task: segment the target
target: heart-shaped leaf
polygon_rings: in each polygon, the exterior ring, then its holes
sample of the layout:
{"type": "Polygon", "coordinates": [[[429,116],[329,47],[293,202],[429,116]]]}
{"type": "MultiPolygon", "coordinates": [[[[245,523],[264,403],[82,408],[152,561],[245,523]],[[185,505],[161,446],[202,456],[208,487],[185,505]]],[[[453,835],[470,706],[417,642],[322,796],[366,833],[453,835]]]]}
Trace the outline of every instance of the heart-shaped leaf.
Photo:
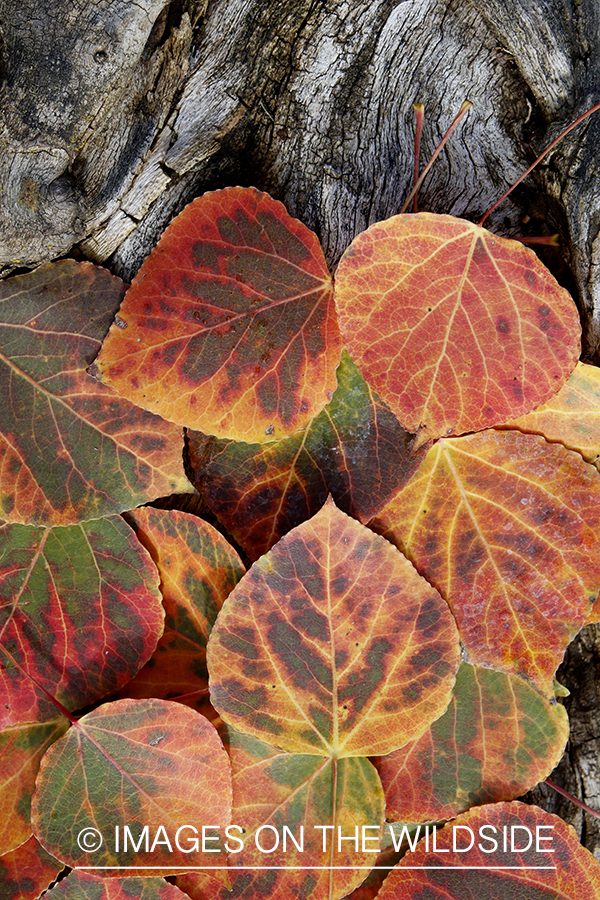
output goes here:
{"type": "Polygon", "coordinates": [[[0,389],[3,399],[0,408],[0,516],[10,522],[61,525],[117,513],[171,492],[192,490],[183,472],[181,435],[179,429],[135,407],[90,377],[86,370],[95,357],[125,290],[122,282],[99,267],[67,260],[40,266],[36,271],[0,282],[0,389]]]}
{"type": "Polygon", "coordinates": [[[212,526],[194,516],[175,510],[162,510],[146,507],[126,516],[136,530],[137,537],[153,558],[159,572],[166,617],[164,633],[149,661],[121,691],[121,696],[138,698],[155,697],[166,699],[179,699],[211,718],[214,714],[208,702],[208,673],[206,667],[206,642],[222,603],[246,570],[237,553],[212,526]]]}
{"type": "Polygon", "coordinates": [[[288,214],[282,204],[253,188],[228,188],[206,194],[192,202],[169,226],[135,278],[95,365],[100,378],[130,400],[172,421],[215,435],[253,442],[277,439],[300,429],[326,405],[335,389],[335,370],[340,360],[341,340],[335,316],[332,283],[317,236],[288,214]]]}
{"type": "Polygon", "coordinates": [[[405,821],[417,822],[449,819],[475,805],[514,799],[547,777],[560,760],[569,734],[568,718],[564,707],[551,702],[520,677],[464,664],[459,669],[451,703],[442,717],[418,740],[376,761],[386,795],[386,815],[405,821]]]}
{"type": "Polygon", "coordinates": [[[578,841],[574,830],[560,819],[534,806],[515,802],[486,805],[464,813],[436,834],[437,853],[430,835],[429,847],[423,839],[414,852],[407,853],[385,880],[377,900],[484,900],[558,900],[598,900],[600,896],[600,864],[578,841]]]}
{"type": "Polygon", "coordinates": [[[209,825],[222,830],[231,822],[231,776],[229,760],[216,731],[207,719],[181,704],[160,700],[123,700],[103,705],[80,719],[51,747],[42,760],[32,804],[32,818],[35,835],[45,848],[72,867],[108,867],[106,875],[169,874],[173,867],[216,866],[214,853],[187,851],[195,826],[209,825]]]}
{"type": "Polygon", "coordinates": [[[45,723],[32,723],[10,727],[0,731],[0,855],[12,851],[27,841],[32,835],[30,805],[40,761],[49,746],[63,734],[69,725],[67,719],[61,716],[45,723]]]}
{"type": "Polygon", "coordinates": [[[5,699],[0,706],[0,725],[54,719],[57,709],[44,692],[45,690],[71,712],[93,702],[128,681],[150,657],[163,630],[164,617],[156,569],[149,556],[121,517],[110,517],[67,527],[46,528],[20,525],[0,525],[0,684],[5,699]]]}
{"type": "Polygon", "coordinates": [[[189,433],[190,459],[196,485],[220,520],[253,560],[269,550],[283,535],[319,511],[330,492],[339,508],[365,523],[381,510],[422,461],[423,451],[412,452],[414,436],[404,431],[389,409],[366,384],[345,350],[337,371],[338,387],[330,403],[302,432],[280,441],[264,445],[229,441],[206,436],[194,431],[189,433]]]}
{"type": "Polygon", "coordinates": [[[575,303],[532,252],[520,243],[501,238],[465,220],[446,215],[422,213],[415,215],[400,215],[374,225],[357,236],[343,256],[336,273],[336,302],[342,333],[350,354],[368,381],[410,432],[419,432],[419,445],[446,434],[480,430],[526,413],[555,394],[575,366],[580,350],[580,323],[575,303]]]}
{"type": "Polygon", "coordinates": [[[294,529],[254,564],[225,602],[209,640],[208,655],[212,703],[227,723],[286,750],[339,758],[387,753],[422,734],[447,707],[459,662],[458,634],[447,605],[392,545],[338,510],[331,499],[313,518],[294,529]]]}
{"type": "Polygon", "coordinates": [[[479,434],[439,441],[429,452],[417,474],[378,517],[376,527],[397,544],[447,600],[455,614],[461,636],[472,663],[523,675],[553,698],[553,677],[567,646],[586,620],[600,585],[600,475],[577,454],[541,438],[516,431],[489,430],[479,434]]]}

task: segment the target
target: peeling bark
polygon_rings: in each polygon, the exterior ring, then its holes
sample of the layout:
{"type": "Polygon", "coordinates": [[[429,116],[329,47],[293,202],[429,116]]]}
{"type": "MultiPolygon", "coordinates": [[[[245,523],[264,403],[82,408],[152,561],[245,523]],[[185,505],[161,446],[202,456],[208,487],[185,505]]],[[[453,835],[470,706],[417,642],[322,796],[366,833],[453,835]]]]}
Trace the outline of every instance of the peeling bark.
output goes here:
{"type": "MultiPolygon", "coordinates": [[[[266,189],[320,236],[330,265],[335,265],[351,239],[368,225],[398,212],[412,182],[413,103],[423,102],[427,111],[421,158],[426,160],[466,96],[475,106],[438,161],[419,196],[420,208],[478,219],[560,130],[600,96],[600,9],[594,0],[237,0],[51,0],[0,0],[0,269],[3,275],[74,251],[130,280],[172,217],[201,192],[237,183],[266,189]]],[[[600,362],[600,116],[574,130],[486,224],[506,236],[561,233],[563,254],[547,250],[544,260],[578,300],[584,326],[586,359],[600,362]]],[[[572,741],[557,776],[591,805],[600,806],[597,666],[600,655],[598,628],[590,628],[573,645],[563,677],[571,689],[572,741]]],[[[598,826],[576,812],[573,822],[590,850],[600,846],[598,826]]],[[[551,796],[546,803],[568,818],[564,801],[551,796]]]]}

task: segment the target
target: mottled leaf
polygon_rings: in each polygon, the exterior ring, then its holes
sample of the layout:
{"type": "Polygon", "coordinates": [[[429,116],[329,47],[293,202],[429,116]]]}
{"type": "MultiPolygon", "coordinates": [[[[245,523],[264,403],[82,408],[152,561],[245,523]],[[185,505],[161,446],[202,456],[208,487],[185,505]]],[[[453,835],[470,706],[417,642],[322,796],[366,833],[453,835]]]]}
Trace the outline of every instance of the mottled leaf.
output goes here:
{"type": "Polygon", "coordinates": [[[211,525],[196,517],[176,510],[160,510],[147,507],[128,514],[127,518],[136,530],[137,537],[150,553],[158,569],[165,613],[165,630],[150,660],[121,691],[121,696],[138,698],[151,697],[180,700],[200,712],[213,716],[208,700],[208,673],[206,667],[206,642],[223,601],[244,573],[245,569],[237,553],[211,525]]]}
{"type": "Polygon", "coordinates": [[[208,653],[212,703],[227,723],[288,751],[339,757],[364,756],[389,752],[421,734],[447,707],[458,664],[458,638],[454,622],[445,603],[394,547],[340,511],[331,500],[312,519],[293,530],[254,564],[225,602],[209,640],[208,653]]]}
{"type": "Polygon", "coordinates": [[[547,440],[559,442],[568,448],[580,452],[588,462],[596,463],[600,454],[600,371],[598,367],[579,362],[568,380],[554,397],[525,416],[510,421],[503,427],[517,429],[527,433],[535,433],[543,435],[547,440]]]}
{"type": "MultiPolygon", "coordinates": [[[[229,730],[227,741],[232,764],[233,786],[233,821],[239,828],[232,833],[230,860],[233,897],[261,898],[268,887],[268,897],[278,900],[301,897],[305,900],[335,900],[344,896],[364,879],[374,861],[383,830],[384,798],[377,772],[368,760],[361,758],[333,760],[310,755],[284,753],[257,739],[229,730]],[[272,867],[271,871],[259,871],[264,866],[272,867]],[[336,865],[347,869],[328,870],[336,865]],[[352,839],[339,841],[339,835],[352,839]]],[[[178,877],[177,884],[195,900],[207,896],[202,881],[191,874],[178,877]]],[[[232,897],[226,888],[215,894],[221,900],[232,897]]]]}
{"type": "Polygon", "coordinates": [[[442,717],[418,740],[376,761],[386,795],[386,816],[413,822],[449,819],[475,805],[514,799],[544,780],[559,762],[569,735],[568,717],[563,706],[552,703],[520,677],[464,664],[459,669],[451,703],[442,717]]]}
{"type": "Polygon", "coordinates": [[[0,856],[17,848],[31,837],[32,833],[30,810],[31,799],[41,758],[51,744],[62,735],[68,726],[67,720],[61,716],[51,721],[42,724],[32,723],[10,727],[0,732],[0,856]]]}
{"type": "Polygon", "coordinates": [[[422,461],[423,451],[412,452],[413,435],[404,431],[389,409],[367,385],[345,350],[337,371],[338,387],[330,403],[302,432],[280,441],[264,445],[230,441],[207,436],[193,431],[189,433],[189,449],[195,484],[219,519],[253,560],[269,550],[284,534],[316,513],[330,492],[340,509],[365,523],[381,510],[422,461]]]}
{"type": "Polygon", "coordinates": [[[4,900],[36,900],[49,886],[64,868],[63,864],[48,854],[35,838],[31,837],[28,841],[13,851],[0,857],[0,897],[4,900]]]}
{"type": "Polygon", "coordinates": [[[600,585],[600,475],[578,455],[540,437],[516,432],[491,430],[471,436],[439,441],[428,454],[417,475],[382,512],[375,527],[392,540],[450,603],[471,662],[527,677],[549,696],[553,697],[553,678],[567,645],[584,624],[600,585]]]}
{"type": "Polygon", "coordinates": [[[44,265],[32,272],[0,282],[0,389],[3,399],[0,409],[0,514],[6,521],[37,524],[64,525],[124,511],[172,491],[192,490],[183,472],[181,435],[177,428],[135,407],[87,374],[86,369],[94,359],[123,294],[124,284],[104,270],[89,264],[68,260],[44,265]]]}
{"type": "Polygon", "coordinates": [[[96,364],[99,377],[126,397],[172,421],[219,436],[248,441],[276,440],[304,427],[330,399],[335,388],[335,371],[340,359],[341,341],[335,316],[332,282],[318,240],[304,225],[289,216],[282,204],[253,188],[226,188],[197,198],[170,224],[158,245],[143,264],[123,302],[118,319],[105,342],[96,364]]]}
{"type": "Polygon", "coordinates": [[[47,900],[185,900],[185,896],[178,888],[159,877],[114,878],[108,879],[96,876],[85,872],[73,871],[55,887],[49,895],[47,900]]]}
{"type": "Polygon", "coordinates": [[[105,870],[105,874],[169,874],[170,867],[190,867],[214,864],[213,853],[184,852],[194,835],[188,826],[208,825],[223,829],[231,822],[231,777],[229,760],[217,733],[208,720],[183,705],[162,700],[122,700],[106,704],[78,720],[65,735],[51,747],[42,761],[32,804],[32,818],[35,835],[45,848],[72,867],[131,867],[105,870]],[[137,842],[138,852],[132,847],[131,840],[137,842]],[[119,828],[118,846],[115,828],[119,828]],[[81,850],[81,841],[89,850],[81,850]],[[129,838],[124,827],[131,829],[129,838]]]}
{"type": "Polygon", "coordinates": [[[578,841],[574,830],[560,819],[533,806],[515,802],[488,805],[468,811],[436,833],[436,853],[430,836],[428,850],[423,839],[414,852],[407,853],[385,880],[377,900],[504,900],[598,900],[600,896],[600,864],[578,841]],[[467,850],[472,836],[474,848],[467,850]],[[453,846],[455,837],[457,850],[453,846]]]}
{"type": "Polygon", "coordinates": [[[336,275],[336,300],[341,330],[350,353],[367,380],[410,432],[419,432],[418,444],[445,434],[479,430],[523,414],[550,398],[567,378],[579,358],[580,324],[576,304],[531,251],[518,242],[501,238],[463,219],[421,212],[416,215],[400,215],[374,225],[357,237],[341,259],[336,275]]]}
{"type": "Polygon", "coordinates": [[[56,708],[41,689],[47,691],[65,707],[74,712],[126,683],[150,657],[163,630],[164,617],[156,569],[147,553],[120,517],[112,517],[66,527],[46,528],[13,524],[0,526],[0,689],[5,699],[0,705],[0,726],[21,722],[44,721],[56,717],[56,708]]]}

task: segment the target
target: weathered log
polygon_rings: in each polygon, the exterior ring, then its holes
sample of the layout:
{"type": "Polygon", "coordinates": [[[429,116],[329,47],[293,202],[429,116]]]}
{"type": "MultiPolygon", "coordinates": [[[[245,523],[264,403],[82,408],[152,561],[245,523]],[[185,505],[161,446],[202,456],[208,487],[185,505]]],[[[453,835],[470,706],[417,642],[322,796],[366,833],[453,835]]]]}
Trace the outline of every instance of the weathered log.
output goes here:
{"type": "MultiPolygon", "coordinates": [[[[206,0],[22,0],[0,0],[0,185],[0,269],[4,275],[74,251],[130,280],[173,216],[199,193],[229,184],[252,184],[271,193],[318,234],[333,266],[351,239],[368,225],[398,212],[412,184],[413,103],[426,104],[422,157],[429,155],[466,97],[474,108],[442,155],[420,193],[420,208],[478,219],[558,132],[600,96],[600,13],[593,0],[206,0]]],[[[552,250],[543,258],[575,293],[583,317],[585,358],[600,361],[600,183],[598,179],[600,117],[574,130],[486,224],[503,235],[561,233],[562,254],[552,250]]],[[[598,628],[591,628],[576,642],[563,677],[571,688],[572,742],[560,771],[563,781],[600,806],[600,774],[598,770],[598,628]]],[[[574,822],[590,850],[600,846],[599,829],[578,814],[568,814],[562,800],[549,798],[546,804],[574,822]]]]}

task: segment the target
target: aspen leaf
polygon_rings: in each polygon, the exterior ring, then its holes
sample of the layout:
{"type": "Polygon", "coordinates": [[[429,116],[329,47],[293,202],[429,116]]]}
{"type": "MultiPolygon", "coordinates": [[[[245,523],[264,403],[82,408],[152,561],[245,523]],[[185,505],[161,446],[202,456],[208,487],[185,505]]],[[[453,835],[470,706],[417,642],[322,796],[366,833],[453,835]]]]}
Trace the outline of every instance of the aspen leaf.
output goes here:
{"type": "Polygon", "coordinates": [[[456,818],[436,835],[439,852],[426,849],[424,840],[420,842],[415,851],[407,854],[387,877],[377,900],[453,900],[506,900],[513,897],[525,900],[598,900],[600,896],[600,864],[578,841],[574,830],[557,817],[534,806],[515,802],[491,804],[473,809],[456,818]],[[511,852],[511,834],[515,836],[515,848],[532,846],[522,852],[511,852]],[[464,851],[471,837],[468,828],[474,835],[473,849],[464,851]],[[507,852],[503,848],[505,827],[508,835],[507,852]],[[541,852],[536,851],[536,835],[542,838],[538,842],[541,852]],[[457,852],[453,848],[453,837],[457,836],[457,852]],[[481,837],[478,830],[487,825],[481,837]]]}
{"type": "Polygon", "coordinates": [[[450,604],[471,663],[525,676],[549,697],[553,697],[553,677],[567,646],[587,620],[600,585],[600,474],[577,454],[538,436],[512,431],[491,430],[455,439],[442,439],[432,447],[417,474],[376,519],[375,528],[393,540],[450,604]]]}
{"type": "Polygon", "coordinates": [[[206,642],[222,603],[245,571],[237,553],[211,525],[196,517],[177,510],[161,510],[147,507],[128,514],[128,519],[136,530],[137,537],[154,559],[161,581],[160,587],[166,616],[164,633],[150,659],[135,677],[121,690],[120,695],[134,698],[155,697],[166,699],[178,699],[211,718],[215,716],[208,702],[208,673],[206,667],[206,642]]]}
{"type": "Polygon", "coordinates": [[[0,709],[0,725],[54,719],[57,710],[44,690],[70,711],[78,710],[125,684],[150,657],[163,630],[164,617],[155,565],[123,520],[117,516],[65,527],[46,528],[13,524],[0,526],[0,686],[4,697],[0,709]]]}
{"type": "Polygon", "coordinates": [[[48,900],[185,900],[185,895],[175,886],[166,882],[164,878],[154,877],[115,878],[107,879],[85,872],[73,871],[54,888],[49,896],[48,900]]]}
{"type": "Polygon", "coordinates": [[[444,601],[392,545],[344,514],[330,501],[310,520],[297,527],[255,563],[225,601],[208,643],[211,701],[226,723],[288,751],[337,757],[385,754],[420,735],[447,708],[459,661],[458,637],[454,621],[444,601]]]}
{"type": "Polygon", "coordinates": [[[386,796],[386,815],[405,821],[418,822],[449,819],[475,805],[514,799],[545,779],[559,762],[569,735],[568,717],[563,706],[551,703],[532,686],[519,677],[463,663],[458,672],[452,699],[445,713],[416,741],[376,761],[386,796]]]}
{"type": "MultiPolygon", "coordinates": [[[[368,760],[360,757],[336,760],[310,755],[284,753],[257,739],[228,728],[225,738],[232,764],[233,790],[233,820],[243,832],[234,832],[244,844],[241,851],[230,854],[232,897],[242,896],[247,900],[263,898],[266,885],[273,900],[285,900],[297,896],[307,900],[336,900],[343,897],[363,880],[375,856],[371,849],[380,842],[385,808],[383,793],[377,772],[368,760]],[[373,839],[362,850],[363,828],[365,836],[373,839]],[[255,869],[266,865],[274,869],[268,872],[255,869]],[[338,841],[339,833],[351,839],[338,841]]],[[[177,884],[195,900],[204,900],[206,890],[202,877],[190,874],[177,877],[177,884]]],[[[225,900],[231,896],[225,887],[214,894],[215,900],[225,900]]]]}
{"type": "Polygon", "coordinates": [[[85,371],[96,355],[126,286],[106,271],[90,264],[66,260],[43,265],[32,272],[0,282],[0,475],[0,514],[4,520],[28,524],[66,525],[117,513],[174,491],[192,490],[183,472],[181,432],[176,427],[139,409],[96,381],[85,371]]]}
{"type": "Polygon", "coordinates": [[[405,429],[418,433],[419,445],[446,434],[480,430],[526,413],[556,393],[575,366],[580,352],[580,321],[575,303],[532,252],[518,242],[501,238],[465,220],[446,215],[423,213],[396,216],[374,225],[357,236],[343,256],[336,273],[335,294],[340,326],[348,350],[367,380],[398,417],[405,429]]]}
{"type": "Polygon", "coordinates": [[[277,439],[303,428],[331,399],[342,346],[335,314],[332,282],[317,236],[287,213],[282,204],[253,188],[229,188],[208,193],[193,201],[170,225],[140,269],[121,306],[117,324],[113,325],[97,360],[95,370],[102,381],[132,401],[169,420],[211,434],[254,443],[277,439]]]}
{"type": "MultiPolygon", "coordinates": [[[[231,776],[229,760],[214,727],[206,719],[184,705],[156,699],[140,700],[125,699],[104,705],[79,719],[48,751],[42,761],[32,804],[33,832],[46,849],[71,867],[100,866],[128,867],[127,875],[169,874],[170,868],[217,864],[212,853],[186,852],[189,827],[195,823],[224,828],[231,822],[231,776]],[[95,850],[82,850],[77,836],[90,828],[100,833],[102,840],[95,850]],[[135,841],[140,838],[137,852],[130,843],[125,847],[124,827],[128,825],[135,841]],[[181,839],[184,849],[180,850],[176,842],[177,830],[185,825],[181,839]],[[147,826],[148,846],[143,838],[143,826],[147,826]],[[118,848],[114,829],[120,827],[118,848]],[[136,866],[153,868],[136,872],[136,866]]],[[[105,874],[123,876],[123,869],[108,869],[105,874]]]]}

